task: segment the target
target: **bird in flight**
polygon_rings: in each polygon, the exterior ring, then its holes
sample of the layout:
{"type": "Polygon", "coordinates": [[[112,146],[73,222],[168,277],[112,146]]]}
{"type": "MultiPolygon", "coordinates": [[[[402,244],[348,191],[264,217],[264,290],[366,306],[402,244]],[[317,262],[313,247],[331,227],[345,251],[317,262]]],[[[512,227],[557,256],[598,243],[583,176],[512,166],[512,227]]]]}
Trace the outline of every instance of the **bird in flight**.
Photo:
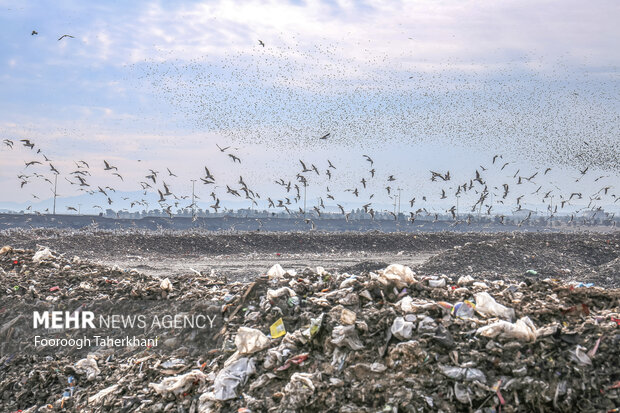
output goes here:
{"type": "Polygon", "coordinates": [[[12,141],[8,139],[4,139],[3,142],[5,145],[10,147],[11,149],[13,146],[13,141],[12,141]]]}
{"type": "Polygon", "coordinates": [[[326,140],[331,134],[332,133],[328,133],[326,134],[319,138],[322,140],[326,140]]]}
{"type": "Polygon", "coordinates": [[[69,38],[74,38],[74,36],[66,34],[62,35],[62,36],[58,38],[58,42],[59,41],[66,37],[69,38]]]}
{"type": "Polygon", "coordinates": [[[370,162],[371,166],[372,166],[374,162],[373,161],[368,155],[363,155],[364,159],[365,157],[367,161],[370,162]]]}
{"type": "Polygon", "coordinates": [[[32,30],[31,35],[34,35],[32,36],[37,35],[38,35],[38,32],[36,30],[32,30]]]}
{"type": "Polygon", "coordinates": [[[228,155],[233,161],[234,162],[238,161],[240,164],[241,162],[240,158],[239,158],[232,154],[228,154],[228,155]]]}
{"type": "Polygon", "coordinates": [[[32,143],[27,139],[21,139],[20,142],[23,142],[23,146],[28,147],[31,149],[34,147],[34,144],[32,143]]]}
{"type": "Polygon", "coordinates": [[[113,170],[118,170],[118,168],[114,166],[112,166],[105,160],[104,159],[104,163],[105,167],[104,170],[110,170],[115,169],[113,170]]]}
{"type": "Polygon", "coordinates": [[[260,46],[265,47],[265,45],[263,41],[259,39],[258,41],[260,46]]]}
{"type": "Polygon", "coordinates": [[[230,148],[230,146],[229,146],[222,148],[217,144],[216,145],[221,152],[225,152],[226,150],[230,148]]]}

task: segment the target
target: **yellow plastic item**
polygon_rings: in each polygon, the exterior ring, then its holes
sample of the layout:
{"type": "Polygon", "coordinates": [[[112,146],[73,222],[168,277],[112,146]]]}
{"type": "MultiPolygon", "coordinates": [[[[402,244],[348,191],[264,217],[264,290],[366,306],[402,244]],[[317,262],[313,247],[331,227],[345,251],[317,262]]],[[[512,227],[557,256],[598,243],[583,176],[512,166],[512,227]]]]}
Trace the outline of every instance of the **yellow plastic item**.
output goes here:
{"type": "Polygon", "coordinates": [[[286,332],[282,317],[275,322],[271,325],[270,330],[271,338],[277,338],[282,336],[286,334],[286,332]]]}

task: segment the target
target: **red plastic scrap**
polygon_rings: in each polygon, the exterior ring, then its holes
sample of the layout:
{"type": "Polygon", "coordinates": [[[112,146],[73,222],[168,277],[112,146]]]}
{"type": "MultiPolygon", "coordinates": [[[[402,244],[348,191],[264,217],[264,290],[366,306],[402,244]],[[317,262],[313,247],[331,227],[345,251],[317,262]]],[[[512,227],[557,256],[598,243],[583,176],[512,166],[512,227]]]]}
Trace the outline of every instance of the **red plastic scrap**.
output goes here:
{"type": "Polygon", "coordinates": [[[309,355],[308,353],[304,353],[293,357],[287,360],[284,365],[281,366],[276,368],[275,371],[282,371],[286,370],[291,367],[292,364],[300,365],[301,364],[306,360],[308,359],[309,355]]]}
{"type": "Polygon", "coordinates": [[[55,287],[51,287],[49,291],[51,292],[59,290],[61,288],[58,286],[53,286],[55,287]]]}
{"type": "Polygon", "coordinates": [[[616,318],[612,316],[611,319],[611,321],[616,322],[619,327],[620,325],[620,318],[616,318]]]}

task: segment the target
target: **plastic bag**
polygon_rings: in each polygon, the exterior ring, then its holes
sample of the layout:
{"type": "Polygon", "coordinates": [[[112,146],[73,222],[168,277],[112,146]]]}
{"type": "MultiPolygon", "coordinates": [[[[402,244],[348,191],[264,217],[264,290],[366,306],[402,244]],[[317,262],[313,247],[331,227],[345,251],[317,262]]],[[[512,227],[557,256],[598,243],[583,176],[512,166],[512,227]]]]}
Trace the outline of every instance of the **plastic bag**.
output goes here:
{"type": "Polygon", "coordinates": [[[285,274],[286,273],[280,264],[275,264],[268,270],[267,275],[269,279],[280,278],[282,278],[285,274]]]}
{"type": "Polygon", "coordinates": [[[482,383],[486,383],[486,377],[484,373],[480,370],[475,368],[466,368],[449,366],[439,365],[440,370],[445,376],[456,380],[465,381],[478,381],[482,383]]]}
{"type": "Polygon", "coordinates": [[[89,358],[82,359],[76,362],[75,367],[76,372],[80,374],[86,374],[88,381],[95,380],[96,376],[100,374],[100,370],[95,359],[89,357],[89,358]]]}
{"type": "Polygon", "coordinates": [[[52,260],[56,258],[52,255],[52,254],[49,248],[44,248],[44,249],[37,251],[33,256],[32,261],[36,263],[40,263],[41,261],[48,260],[52,260]]]}
{"type": "Polygon", "coordinates": [[[506,320],[511,321],[515,318],[515,314],[514,309],[508,308],[496,302],[492,296],[486,292],[475,293],[476,311],[480,314],[484,316],[494,316],[502,318],[506,320]]]}
{"type": "Polygon", "coordinates": [[[385,284],[392,282],[399,288],[405,287],[415,282],[414,273],[409,267],[399,264],[390,264],[386,269],[378,271],[380,276],[379,279],[381,281],[385,284]]]}
{"type": "Polygon", "coordinates": [[[149,387],[153,388],[158,394],[164,396],[171,393],[177,396],[186,392],[189,388],[193,386],[195,382],[204,383],[207,377],[206,375],[199,370],[193,370],[185,374],[166,378],[159,383],[150,383],[149,387]]]}
{"type": "Polygon", "coordinates": [[[244,357],[227,366],[219,372],[215,379],[214,384],[213,398],[220,401],[232,399],[236,397],[236,391],[238,386],[245,384],[249,375],[255,374],[255,369],[253,359],[244,357]]]}
{"type": "Polygon", "coordinates": [[[339,347],[347,347],[353,350],[359,350],[365,347],[360,340],[354,325],[349,326],[337,326],[333,329],[332,334],[332,343],[339,347]]]}
{"type": "Polygon", "coordinates": [[[268,347],[270,343],[270,339],[259,330],[242,326],[239,329],[235,338],[235,344],[240,354],[251,354],[262,350],[268,347]]]}
{"type": "Polygon", "coordinates": [[[476,334],[491,338],[499,336],[506,339],[514,339],[526,342],[534,342],[538,336],[536,327],[535,326],[529,317],[524,317],[513,323],[501,320],[495,323],[479,328],[476,332],[476,334]]]}
{"type": "Polygon", "coordinates": [[[396,317],[391,327],[391,332],[394,336],[400,340],[407,340],[411,338],[413,330],[415,326],[412,322],[405,321],[403,317],[396,317]]]}
{"type": "Polygon", "coordinates": [[[296,296],[296,292],[291,289],[287,287],[282,287],[280,288],[275,290],[271,290],[271,289],[267,291],[267,299],[271,301],[272,301],[276,298],[281,297],[286,295],[290,297],[292,297],[296,296]]]}

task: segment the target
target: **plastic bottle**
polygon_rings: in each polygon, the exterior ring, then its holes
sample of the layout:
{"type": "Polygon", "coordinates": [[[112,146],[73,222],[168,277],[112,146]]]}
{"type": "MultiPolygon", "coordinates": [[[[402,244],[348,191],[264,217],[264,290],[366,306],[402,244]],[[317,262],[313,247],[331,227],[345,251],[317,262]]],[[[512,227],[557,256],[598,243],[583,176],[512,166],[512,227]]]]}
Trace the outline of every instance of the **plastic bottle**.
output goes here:
{"type": "Polygon", "coordinates": [[[472,318],[474,314],[475,304],[470,301],[466,300],[463,302],[459,302],[454,305],[451,312],[453,316],[460,318],[472,318]]]}

